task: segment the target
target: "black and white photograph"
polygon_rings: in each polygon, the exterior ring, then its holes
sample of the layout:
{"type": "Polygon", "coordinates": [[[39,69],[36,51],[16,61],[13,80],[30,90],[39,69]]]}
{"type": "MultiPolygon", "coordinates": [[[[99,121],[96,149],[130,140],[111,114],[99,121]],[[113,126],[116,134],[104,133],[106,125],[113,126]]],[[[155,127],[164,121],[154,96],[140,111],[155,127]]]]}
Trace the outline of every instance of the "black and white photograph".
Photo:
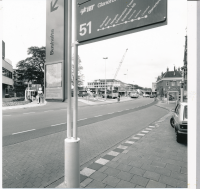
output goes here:
{"type": "Polygon", "coordinates": [[[193,188],[198,188],[198,184],[197,157],[196,145],[199,131],[197,125],[198,110],[197,105],[197,81],[199,77],[197,67],[197,43],[198,39],[197,34],[197,15],[200,15],[200,0],[182,0],[0,0],[0,26],[2,77],[2,151],[2,188],[193,188]]]}

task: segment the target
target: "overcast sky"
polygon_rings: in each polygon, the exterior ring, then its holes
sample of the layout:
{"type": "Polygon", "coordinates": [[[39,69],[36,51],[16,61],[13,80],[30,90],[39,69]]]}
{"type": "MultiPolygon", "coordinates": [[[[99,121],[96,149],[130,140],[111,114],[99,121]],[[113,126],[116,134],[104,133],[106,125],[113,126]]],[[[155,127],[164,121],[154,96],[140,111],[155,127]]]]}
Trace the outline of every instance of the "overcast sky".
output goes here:
{"type": "MultiPolygon", "coordinates": [[[[126,82],[139,85],[143,87],[151,87],[157,76],[166,71],[167,67],[172,71],[175,65],[177,68],[183,66],[183,61],[185,40],[187,23],[187,0],[168,0],[168,25],[144,31],[106,40],[85,45],[79,47],[79,55],[82,61],[83,71],[85,78],[85,83],[97,79],[105,79],[105,61],[102,57],[108,57],[106,64],[106,75],[107,79],[112,79],[114,76],[127,47],[128,49],[126,56],[116,79],[126,82]]],[[[46,46],[46,0],[3,0],[3,39],[6,45],[6,57],[12,61],[13,68],[15,68],[17,63],[27,57],[27,48],[33,46],[46,46]]]]}

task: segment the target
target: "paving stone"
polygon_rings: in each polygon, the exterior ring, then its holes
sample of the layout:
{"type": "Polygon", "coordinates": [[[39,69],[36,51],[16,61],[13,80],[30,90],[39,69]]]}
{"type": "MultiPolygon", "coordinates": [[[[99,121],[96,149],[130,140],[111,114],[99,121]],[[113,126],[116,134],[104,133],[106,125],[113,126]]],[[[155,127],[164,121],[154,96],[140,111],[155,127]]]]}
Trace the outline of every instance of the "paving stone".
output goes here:
{"type": "Polygon", "coordinates": [[[118,152],[112,151],[110,152],[106,155],[117,156],[120,154],[118,152]]]}
{"type": "Polygon", "coordinates": [[[95,180],[94,179],[91,183],[86,186],[86,188],[103,188],[107,185],[103,183],[95,180]]]}
{"type": "Polygon", "coordinates": [[[145,188],[142,186],[138,185],[137,184],[135,188],[145,188]]]}
{"type": "Polygon", "coordinates": [[[120,170],[115,169],[111,168],[106,169],[103,173],[104,173],[111,176],[115,176],[119,174],[120,170]]]}
{"type": "Polygon", "coordinates": [[[83,188],[87,186],[87,185],[93,181],[93,179],[89,178],[86,179],[82,182],[80,184],[81,188],[83,188]]]}
{"type": "Polygon", "coordinates": [[[133,145],[128,143],[124,143],[121,145],[126,146],[128,146],[126,147],[133,145]]]}
{"type": "Polygon", "coordinates": [[[115,158],[115,156],[110,155],[106,155],[101,158],[108,160],[111,160],[115,158]]]}
{"type": "Polygon", "coordinates": [[[80,174],[88,177],[96,171],[92,169],[85,167],[87,168],[84,168],[81,172],[80,170],[80,174]]]}
{"type": "Polygon", "coordinates": [[[166,184],[160,183],[153,180],[150,180],[147,185],[146,188],[166,188],[166,184]]]}
{"type": "Polygon", "coordinates": [[[148,178],[155,181],[159,181],[160,175],[160,174],[154,172],[146,171],[143,176],[144,177],[148,178]]]}
{"type": "Polygon", "coordinates": [[[117,187],[116,186],[120,181],[121,180],[117,178],[112,176],[109,176],[105,178],[102,182],[113,187],[117,187]]]}
{"type": "Polygon", "coordinates": [[[170,170],[166,168],[157,167],[157,168],[153,171],[162,175],[169,176],[171,175],[171,170],[170,170]]]}
{"type": "Polygon", "coordinates": [[[131,161],[127,164],[132,166],[135,167],[139,168],[144,164],[142,162],[138,161],[131,161]]]}
{"type": "Polygon", "coordinates": [[[97,171],[91,175],[90,178],[94,179],[95,180],[100,181],[104,180],[107,176],[107,174],[100,172],[97,171]]]}
{"type": "Polygon", "coordinates": [[[121,153],[125,150],[118,148],[117,148],[112,151],[115,151],[121,153]]]}
{"type": "Polygon", "coordinates": [[[162,175],[161,176],[159,180],[159,182],[166,184],[171,186],[176,187],[177,185],[178,180],[177,180],[173,178],[162,175]]]}
{"type": "Polygon", "coordinates": [[[122,180],[117,184],[116,188],[134,188],[136,185],[130,182],[129,182],[122,180]]]}
{"type": "Polygon", "coordinates": [[[173,172],[171,173],[170,177],[183,181],[187,182],[187,175],[180,173],[171,171],[173,172]]]}
{"type": "Polygon", "coordinates": [[[107,169],[109,168],[106,166],[104,166],[97,171],[99,172],[103,172],[107,169]]]}
{"type": "Polygon", "coordinates": [[[111,161],[107,163],[106,166],[110,167],[115,168],[120,164],[117,162],[116,162],[111,161]]]}
{"type": "Polygon", "coordinates": [[[134,175],[130,182],[132,182],[133,183],[141,186],[146,187],[147,183],[148,183],[149,179],[136,175],[134,175]]]}
{"type": "Polygon", "coordinates": [[[143,164],[141,168],[142,169],[149,171],[153,171],[157,168],[156,167],[149,164],[143,164]]]}
{"type": "Polygon", "coordinates": [[[178,181],[177,183],[177,187],[180,188],[187,188],[188,186],[187,182],[182,181],[178,181]]]}
{"type": "Polygon", "coordinates": [[[163,158],[157,156],[151,155],[150,155],[148,159],[150,159],[154,161],[159,161],[163,158]]]}
{"type": "Polygon", "coordinates": [[[134,167],[128,172],[135,174],[136,175],[143,176],[143,175],[145,172],[145,170],[135,167],[134,167]]]}
{"type": "Polygon", "coordinates": [[[104,166],[101,164],[96,163],[93,163],[87,167],[94,170],[98,170],[102,167],[104,166]]]}
{"type": "Polygon", "coordinates": [[[131,168],[132,170],[132,166],[124,164],[119,164],[119,166],[115,169],[119,169],[119,170],[128,172],[131,168]]]}
{"type": "Polygon", "coordinates": [[[134,142],[130,140],[131,141],[127,141],[124,143],[133,144],[134,144],[134,142]]]}
{"type": "Polygon", "coordinates": [[[167,162],[166,168],[172,171],[176,172],[180,172],[181,168],[180,166],[176,165],[168,164],[167,162]]]}
{"type": "Polygon", "coordinates": [[[132,178],[133,176],[134,175],[127,172],[121,171],[116,177],[122,180],[126,181],[130,181],[132,178]]]}
{"type": "Polygon", "coordinates": [[[129,147],[122,145],[120,145],[116,148],[123,149],[124,150],[128,148],[129,147]]]}
{"type": "Polygon", "coordinates": [[[104,165],[110,161],[106,159],[101,158],[97,160],[94,162],[104,165]]]}
{"type": "Polygon", "coordinates": [[[187,174],[187,168],[183,167],[181,169],[181,173],[186,174],[187,174]]]}
{"type": "Polygon", "coordinates": [[[124,150],[122,153],[126,154],[130,151],[127,150],[124,150]]]}
{"type": "Polygon", "coordinates": [[[166,163],[158,162],[159,161],[154,161],[150,164],[157,167],[163,167],[163,169],[166,165],[166,163]]]}

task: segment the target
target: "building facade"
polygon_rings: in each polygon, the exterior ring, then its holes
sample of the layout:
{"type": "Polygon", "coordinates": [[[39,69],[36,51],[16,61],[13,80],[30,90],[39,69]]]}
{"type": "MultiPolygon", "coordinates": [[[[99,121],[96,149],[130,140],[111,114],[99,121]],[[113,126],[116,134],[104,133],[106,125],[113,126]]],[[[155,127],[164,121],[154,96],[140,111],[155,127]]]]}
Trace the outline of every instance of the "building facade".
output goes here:
{"type": "Polygon", "coordinates": [[[174,71],[169,71],[168,67],[167,70],[165,73],[161,73],[161,76],[158,76],[156,84],[156,88],[157,94],[158,96],[167,98],[173,100],[178,100],[180,94],[180,90],[181,84],[180,85],[182,78],[182,74],[180,68],[178,68],[178,71],[174,66],[174,71]]]}
{"type": "Polygon", "coordinates": [[[3,40],[2,43],[2,98],[5,98],[6,95],[9,94],[9,90],[13,87],[13,69],[12,62],[9,60],[5,58],[5,44],[3,40]]]}

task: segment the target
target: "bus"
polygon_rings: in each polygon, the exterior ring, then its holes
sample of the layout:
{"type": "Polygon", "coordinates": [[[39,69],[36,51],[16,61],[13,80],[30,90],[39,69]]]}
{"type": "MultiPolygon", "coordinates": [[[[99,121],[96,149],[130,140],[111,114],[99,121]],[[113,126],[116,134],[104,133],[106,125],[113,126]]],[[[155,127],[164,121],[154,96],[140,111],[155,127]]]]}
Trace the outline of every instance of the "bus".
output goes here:
{"type": "MultiPolygon", "coordinates": [[[[119,93],[118,92],[117,90],[107,90],[107,96],[106,94],[107,98],[113,98],[111,99],[117,98],[119,93]]],[[[102,97],[105,98],[105,94],[106,93],[102,94],[102,97]]]]}

